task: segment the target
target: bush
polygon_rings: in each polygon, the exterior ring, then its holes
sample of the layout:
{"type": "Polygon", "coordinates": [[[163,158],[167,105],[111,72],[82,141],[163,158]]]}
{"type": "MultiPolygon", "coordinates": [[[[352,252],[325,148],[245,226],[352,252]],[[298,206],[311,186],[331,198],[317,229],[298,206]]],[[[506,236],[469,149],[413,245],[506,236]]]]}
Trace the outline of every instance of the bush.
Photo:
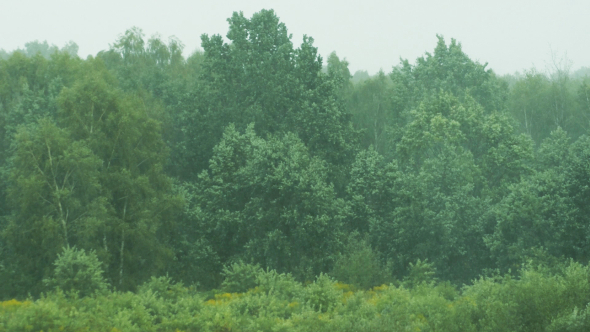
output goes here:
{"type": "Polygon", "coordinates": [[[428,263],[428,260],[426,259],[422,262],[419,258],[415,264],[411,263],[409,265],[409,274],[404,279],[403,284],[408,287],[414,287],[423,284],[430,284],[436,282],[435,273],[436,275],[436,270],[433,263],[428,263]]]}
{"type": "Polygon", "coordinates": [[[336,282],[331,279],[327,274],[320,274],[314,283],[309,285],[305,288],[304,301],[310,305],[315,311],[325,312],[332,309],[336,304],[340,304],[343,292],[337,288],[336,282]]]}
{"type": "Polygon", "coordinates": [[[108,284],[104,278],[101,264],[93,250],[87,254],[83,249],[79,250],[75,248],[64,248],[64,252],[54,262],[55,268],[53,278],[43,280],[47,286],[54,289],[58,288],[67,293],[71,293],[75,292],[80,296],[87,296],[97,292],[105,292],[108,288],[108,284]]]}
{"type": "Polygon", "coordinates": [[[256,287],[258,275],[264,271],[258,264],[249,264],[239,261],[223,268],[222,274],[224,277],[221,287],[222,291],[229,293],[242,293],[256,287]]]}
{"type": "Polygon", "coordinates": [[[548,332],[583,332],[590,331],[590,304],[583,310],[579,310],[576,306],[572,312],[562,316],[552,321],[552,322],[547,329],[548,332]]]}
{"type": "Polygon", "coordinates": [[[333,269],[330,275],[339,281],[353,285],[358,288],[367,289],[384,284],[390,283],[392,279],[391,273],[388,273],[387,268],[382,266],[378,257],[366,240],[358,240],[352,236],[350,241],[344,254],[340,255],[336,261],[333,269]]]}
{"type": "Polygon", "coordinates": [[[258,274],[257,279],[257,285],[260,291],[267,293],[272,293],[276,296],[282,299],[295,300],[300,298],[303,292],[303,285],[295,280],[293,276],[290,274],[279,273],[274,270],[267,270],[258,274]]]}
{"type": "Polygon", "coordinates": [[[146,281],[145,283],[138,287],[138,295],[141,295],[150,293],[155,295],[155,296],[164,300],[171,300],[176,301],[180,297],[185,296],[189,293],[189,289],[185,288],[182,283],[174,283],[171,278],[167,276],[157,277],[152,276],[149,281],[146,281]]]}

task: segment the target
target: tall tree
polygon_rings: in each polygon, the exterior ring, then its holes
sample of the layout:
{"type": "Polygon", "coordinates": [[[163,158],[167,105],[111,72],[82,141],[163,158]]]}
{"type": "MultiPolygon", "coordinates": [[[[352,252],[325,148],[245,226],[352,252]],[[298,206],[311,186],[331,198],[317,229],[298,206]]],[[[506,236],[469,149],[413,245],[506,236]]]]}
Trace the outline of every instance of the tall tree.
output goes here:
{"type": "Polygon", "coordinates": [[[406,124],[407,120],[403,112],[405,105],[398,90],[399,86],[393,85],[391,79],[382,72],[380,72],[375,76],[355,85],[347,98],[347,107],[352,116],[353,122],[357,128],[364,130],[362,140],[362,147],[372,146],[377,151],[388,159],[392,159],[395,151],[395,137],[399,138],[401,128],[406,124]]]}
{"type": "Polygon", "coordinates": [[[0,216],[9,214],[9,204],[5,202],[6,192],[10,168],[10,158],[15,136],[19,126],[34,126],[39,119],[46,117],[55,118],[57,111],[57,98],[63,87],[71,85],[79,72],[81,60],[65,52],[54,53],[49,60],[39,55],[27,58],[22,52],[18,51],[13,53],[5,60],[0,60],[0,216]]]}
{"type": "Polygon", "coordinates": [[[171,193],[170,179],[163,173],[163,164],[166,158],[166,149],[160,133],[160,124],[148,116],[148,111],[138,99],[122,93],[113,86],[117,83],[98,60],[90,60],[84,66],[85,74],[73,86],[62,91],[58,99],[57,126],[50,120],[44,119],[36,126],[26,127],[17,135],[16,148],[9,186],[10,199],[14,207],[8,227],[4,230],[5,240],[21,261],[28,261],[27,257],[37,254],[38,258],[30,260],[37,269],[32,282],[38,283],[45,272],[44,267],[54,260],[61,247],[74,245],[95,250],[108,269],[107,275],[120,289],[132,288],[150,274],[164,269],[171,254],[166,236],[172,219],[170,214],[179,202],[171,193]]]}
{"type": "Polygon", "coordinates": [[[241,13],[236,13],[228,20],[230,28],[227,37],[232,44],[225,43],[221,35],[201,36],[204,55],[201,96],[198,109],[191,115],[197,120],[188,121],[196,126],[185,128],[192,133],[191,144],[186,148],[198,151],[202,159],[197,166],[197,170],[208,167],[205,162],[210,159],[213,147],[220,140],[222,129],[231,122],[241,131],[250,123],[254,121],[257,134],[264,136],[269,133],[295,131],[314,155],[321,155],[334,165],[339,164],[342,158],[352,158],[350,147],[355,145],[355,134],[350,125],[350,119],[338,101],[337,90],[334,82],[321,73],[322,61],[313,44],[313,39],[305,36],[299,49],[294,49],[285,25],[279,19],[272,10],[262,10],[248,19],[241,13]]]}
{"type": "Polygon", "coordinates": [[[210,162],[210,172],[203,171],[196,189],[196,200],[199,204],[199,213],[195,213],[194,222],[200,224],[222,262],[240,259],[256,262],[279,271],[292,272],[302,278],[309,278],[320,272],[328,272],[339,248],[343,219],[346,210],[344,201],[335,197],[334,188],[327,181],[328,169],[325,162],[311,156],[304,144],[293,133],[261,139],[254,133],[253,126],[248,127],[245,134],[240,134],[231,124],[226,130],[222,140],[215,148],[215,153],[210,162]]]}
{"type": "Polygon", "coordinates": [[[352,88],[352,84],[351,80],[352,76],[348,68],[349,62],[345,59],[341,59],[337,56],[336,52],[332,52],[329,56],[327,60],[327,71],[328,77],[334,81],[338,91],[338,96],[341,100],[345,100],[348,94],[350,94],[352,88]]]}
{"type": "MultiPolygon", "coordinates": [[[[63,247],[72,245],[93,246],[89,243],[95,243],[99,228],[104,224],[107,213],[106,201],[100,194],[99,171],[100,161],[82,141],[73,141],[67,131],[59,128],[49,119],[43,118],[37,126],[21,127],[15,138],[16,149],[13,159],[9,182],[9,199],[13,207],[13,213],[3,234],[12,252],[16,254],[19,272],[30,277],[23,280],[38,282],[51,271],[51,264],[63,247]]],[[[39,284],[25,284],[33,294],[40,291],[39,284]]],[[[19,291],[26,291],[19,287],[19,291]]]]}
{"type": "Polygon", "coordinates": [[[523,77],[515,82],[514,86],[511,90],[509,101],[509,109],[511,113],[520,123],[521,130],[531,136],[536,142],[540,142],[547,134],[553,126],[552,122],[548,117],[550,110],[551,104],[549,100],[550,96],[549,91],[550,87],[550,83],[546,76],[533,70],[525,72],[523,77]]]}
{"type": "Polygon", "coordinates": [[[585,263],[590,256],[588,237],[590,230],[588,226],[588,197],[587,182],[589,166],[588,159],[588,139],[584,136],[572,144],[566,132],[559,128],[542,142],[537,154],[537,170],[511,186],[510,191],[492,210],[491,216],[494,220],[494,232],[486,238],[486,242],[499,267],[507,269],[521,263],[527,258],[535,255],[535,251],[544,250],[546,254],[556,257],[569,257],[585,263]]]}
{"type": "Polygon", "coordinates": [[[109,275],[120,287],[130,288],[146,276],[145,271],[159,271],[167,265],[166,257],[170,255],[165,239],[161,238],[172,221],[170,214],[178,201],[172,196],[170,179],[163,172],[167,151],[161,136],[160,122],[148,116],[149,112],[137,97],[122,94],[114,88],[115,81],[104,69],[100,61],[88,63],[87,75],[71,88],[63,91],[60,97],[60,123],[72,133],[73,139],[85,142],[102,163],[100,174],[103,195],[109,202],[109,219],[102,231],[102,245],[109,268],[109,275]]]}
{"type": "Polygon", "coordinates": [[[506,85],[496,77],[492,69],[486,69],[487,65],[472,60],[463,52],[461,44],[453,38],[448,46],[443,37],[437,34],[438,42],[433,53],[428,53],[424,56],[417,59],[415,65],[411,65],[407,60],[402,60],[401,64],[392,71],[391,77],[394,82],[403,86],[409,96],[408,100],[410,108],[418,105],[422,99],[433,93],[437,93],[443,90],[451,93],[461,99],[466,92],[471,96],[489,112],[504,109],[508,90],[506,85]]]}

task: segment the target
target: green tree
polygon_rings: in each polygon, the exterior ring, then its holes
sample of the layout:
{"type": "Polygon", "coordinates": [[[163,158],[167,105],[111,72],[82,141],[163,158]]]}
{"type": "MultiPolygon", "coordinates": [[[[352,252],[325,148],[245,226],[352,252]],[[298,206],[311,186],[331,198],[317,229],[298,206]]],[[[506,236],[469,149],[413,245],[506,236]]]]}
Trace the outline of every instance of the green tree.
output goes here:
{"type": "Polygon", "coordinates": [[[589,127],[589,120],[586,109],[587,103],[584,98],[584,79],[575,80],[570,73],[569,63],[562,61],[554,61],[548,73],[544,74],[532,69],[514,83],[509,96],[508,108],[511,114],[519,121],[522,131],[528,134],[539,144],[546,138],[550,136],[551,132],[559,128],[564,129],[572,138],[576,138],[586,133],[589,127]]]}
{"type": "Polygon", "coordinates": [[[580,116],[578,120],[578,124],[583,128],[583,132],[588,133],[590,128],[590,116],[587,114],[590,114],[590,78],[585,78],[580,84],[578,88],[578,102],[579,108],[578,113],[580,116]]]}
{"type": "Polygon", "coordinates": [[[584,135],[573,144],[565,131],[559,128],[541,143],[537,156],[537,171],[510,186],[510,191],[492,210],[494,232],[486,237],[486,243],[499,267],[506,269],[517,266],[527,257],[534,256],[535,251],[542,249],[549,255],[555,257],[566,257],[585,262],[590,256],[588,249],[588,235],[590,231],[587,225],[587,203],[588,196],[586,187],[588,170],[588,140],[584,135]]]}
{"type": "Polygon", "coordinates": [[[377,252],[373,250],[367,240],[359,238],[357,233],[352,233],[346,246],[342,253],[337,259],[334,264],[334,268],[329,274],[340,282],[350,284],[361,289],[369,289],[373,287],[382,285],[392,281],[391,272],[386,264],[383,264],[377,252]]]}
{"type": "Polygon", "coordinates": [[[108,202],[108,217],[102,230],[102,247],[97,253],[105,256],[107,274],[119,287],[130,288],[140,280],[146,278],[149,273],[164,269],[171,254],[168,248],[166,237],[170,234],[173,211],[179,207],[180,201],[171,193],[171,181],[163,172],[167,151],[161,135],[160,122],[148,116],[149,111],[138,98],[123,94],[114,88],[115,81],[103,68],[100,61],[88,63],[87,75],[79,80],[72,88],[64,90],[60,96],[60,123],[71,132],[73,139],[84,142],[101,161],[100,176],[101,194],[108,202]]]}
{"type": "Polygon", "coordinates": [[[338,95],[341,100],[344,100],[351,91],[352,87],[352,83],[351,80],[352,76],[348,68],[349,62],[344,59],[340,60],[335,51],[328,56],[327,63],[327,71],[328,77],[334,81],[338,91],[338,95]]]}
{"type": "Polygon", "coordinates": [[[55,118],[57,111],[57,97],[63,87],[71,85],[79,71],[81,60],[64,52],[55,53],[49,60],[39,55],[28,59],[21,51],[12,53],[6,60],[0,60],[0,179],[4,179],[0,183],[0,215],[9,214],[8,205],[5,201],[6,186],[8,177],[11,149],[18,127],[22,125],[35,125],[38,120],[45,117],[55,118]]]}
{"type": "Polygon", "coordinates": [[[550,83],[546,76],[533,70],[525,72],[525,76],[516,81],[511,91],[508,105],[510,112],[520,123],[521,130],[531,136],[537,143],[545,137],[552,126],[552,122],[548,117],[550,112],[549,108],[551,107],[549,90],[550,90],[550,83]]]}
{"type": "Polygon", "coordinates": [[[348,109],[352,116],[352,120],[356,127],[363,130],[361,145],[366,148],[371,145],[381,154],[389,160],[393,158],[395,150],[395,144],[400,135],[400,131],[407,121],[407,116],[402,112],[405,106],[401,96],[398,90],[399,86],[393,85],[392,80],[381,71],[378,74],[355,85],[348,97],[346,103],[348,109]]]}
{"type": "MultiPolygon", "coordinates": [[[[350,118],[338,100],[336,82],[321,73],[322,61],[311,38],[304,36],[302,45],[298,49],[294,48],[286,28],[272,10],[262,10],[248,19],[241,13],[235,13],[229,20],[229,31],[226,35],[232,44],[225,43],[220,35],[202,35],[202,46],[204,50],[203,72],[198,107],[187,122],[191,125],[182,129],[189,133],[186,148],[198,152],[202,159],[196,161],[197,170],[205,169],[214,147],[220,140],[223,129],[231,122],[240,130],[245,129],[248,124],[254,122],[256,133],[263,137],[270,133],[295,132],[309,148],[312,154],[319,156],[334,166],[344,164],[342,160],[352,161],[357,137],[350,123],[350,118]]],[[[336,167],[332,170],[336,177],[342,177],[343,171],[336,167]]]]}
{"type": "MultiPolygon", "coordinates": [[[[15,138],[16,151],[13,157],[8,190],[8,197],[13,207],[13,212],[3,233],[5,240],[17,254],[20,269],[23,273],[31,275],[38,281],[49,273],[50,265],[62,247],[79,243],[86,245],[96,237],[99,228],[103,225],[106,212],[105,200],[100,195],[99,171],[100,161],[83,142],[73,141],[67,131],[59,128],[48,119],[42,119],[37,127],[21,127],[15,138]]],[[[30,285],[33,292],[38,291],[34,286],[30,285]]]]}
{"type": "Polygon", "coordinates": [[[168,238],[172,232],[173,211],[180,207],[180,200],[172,194],[170,179],[162,172],[167,150],[160,134],[160,123],[148,116],[149,112],[139,99],[123,93],[115,88],[116,82],[99,60],[90,60],[83,65],[85,74],[69,88],[62,89],[58,99],[57,124],[52,119],[44,119],[28,126],[22,126],[15,138],[15,150],[9,171],[8,196],[13,208],[8,223],[3,232],[5,241],[19,263],[19,269],[31,276],[29,287],[32,292],[37,292],[40,280],[48,275],[49,262],[54,261],[62,247],[73,246],[95,251],[105,266],[107,276],[118,288],[129,289],[151,274],[165,269],[172,254],[168,238]]]}
{"type": "Polygon", "coordinates": [[[157,98],[169,98],[171,93],[170,86],[175,81],[184,82],[182,72],[184,68],[185,60],[182,55],[184,46],[176,37],[170,37],[167,44],[157,34],[146,40],[143,31],[136,27],[129,29],[113,44],[109,50],[100,52],[96,57],[104,60],[108,69],[115,73],[121,87],[128,92],[138,92],[147,91],[157,98]]]}
{"type": "Polygon", "coordinates": [[[467,282],[490,264],[488,249],[483,240],[485,235],[493,232],[493,223],[483,217],[491,204],[500,200],[509,189],[510,184],[518,182],[523,174],[529,172],[532,150],[531,142],[514,132],[507,117],[495,112],[486,115],[483,108],[472,99],[465,97],[464,103],[449,94],[441,93],[422,102],[418,108],[411,112],[412,121],[403,128],[401,138],[397,146],[395,167],[389,166],[389,170],[376,166],[357,167],[366,173],[366,183],[357,180],[357,175],[351,177],[351,202],[356,220],[368,219],[372,245],[394,264],[394,270],[399,275],[403,275],[409,263],[418,259],[429,259],[435,266],[440,276],[461,282],[467,282]]]}
{"type": "Polygon", "coordinates": [[[491,198],[496,200],[506,192],[508,184],[520,181],[520,176],[529,171],[533,155],[533,149],[532,142],[524,135],[518,135],[515,131],[508,116],[500,112],[485,114],[485,110],[473,99],[466,96],[463,103],[456,98],[444,92],[436,96],[424,101],[417,110],[412,111],[412,121],[404,128],[403,135],[397,147],[397,153],[403,166],[420,167],[430,156],[436,156],[445,142],[464,149],[473,155],[473,159],[483,177],[483,182],[474,182],[477,192],[482,192],[491,198]]]}
{"type": "Polygon", "coordinates": [[[125,32],[107,51],[100,52],[97,57],[103,60],[107,68],[114,73],[120,83],[120,87],[129,93],[138,95],[150,108],[152,117],[159,119],[162,123],[162,135],[170,150],[170,157],[166,167],[167,173],[185,180],[195,179],[200,169],[198,165],[206,165],[208,157],[201,157],[201,126],[207,127],[208,123],[203,123],[202,112],[199,106],[202,102],[203,90],[201,79],[204,56],[200,51],[195,52],[186,59],[182,56],[184,45],[176,38],[171,36],[166,43],[158,34],[146,39],[141,29],[134,27],[125,32]]]}
{"type": "Polygon", "coordinates": [[[574,208],[575,232],[570,236],[583,240],[577,243],[576,250],[578,253],[573,257],[583,262],[587,261],[590,257],[590,249],[588,242],[590,231],[587,226],[590,224],[590,207],[588,203],[590,199],[590,137],[585,135],[578,138],[575,143],[571,145],[570,154],[571,158],[567,166],[568,179],[567,186],[570,197],[575,209],[574,208]]]}
{"type": "Polygon", "coordinates": [[[192,219],[201,226],[223,263],[236,259],[255,262],[278,271],[292,272],[301,278],[308,277],[329,269],[339,247],[343,218],[346,208],[344,201],[335,198],[334,187],[327,182],[328,171],[325,162],[311,156],[304,144],[293,133],[261,139],[254,133],[253,126],[249,126],[245,134],[240,134],[232,125],[226,129],[222,141],[215,147],[214,156],[210,162],[210,172],[203,171],[196,189],[196,199],[199,205],[192,219]]]}
{"type": "Polygon", "coordinates": [[[371,225],[378,224],[390,217],[391,212],[395,207],[395,198],[398,190],[396,181],[400,175],[400,171],[396,162],[385,163],[384,158],[371,147],[367,150],[363,150],[358,153],[351,167],[350,178],[347,188],[348,199],[351,209],[351,213],[348,217],[346,227],[348,231],[357,231],[365,235],[370,229],[371,225]]]}
{"type": "Polygon", "coordinates": [[[504,109],[508,91],[506,85],[496,77],[492,69],[486,69],[487,63],[483,65],[470,59],[463,51],[461,45],[453,38],[448,46],[443,37],[437,34],[438,42],[434,52],[418,58],[413,66],[406,60],[402,60],[400,66],[394,68],[390,76],[395,84],[401,85],[401,91],[406,97],[408,108],[416,107],[427,95],[438,94],[441,90],[449,92],[461,99],[466,93],[482,105],[486,112],[496,111],[504,109]]]}
{"type": "Polygon", "coordinates": [[[568,195],[563,174],[559,174],[552,170],[548,170],[523,179],[521,183],[513,185],[510,192],[492,211],[496,222],[494,233],[486,238],[486,242],[498,266],[503,269],[518,267],[526,257],[530,257],[534,251],[542,248],[546,250],[548,254],[558,257],[564,256],[568,257],[577,256],[580,246],[585,242],[580,242],[578,238],[587,232],[580,233],[575,221],[574,211],[568,195]]]}

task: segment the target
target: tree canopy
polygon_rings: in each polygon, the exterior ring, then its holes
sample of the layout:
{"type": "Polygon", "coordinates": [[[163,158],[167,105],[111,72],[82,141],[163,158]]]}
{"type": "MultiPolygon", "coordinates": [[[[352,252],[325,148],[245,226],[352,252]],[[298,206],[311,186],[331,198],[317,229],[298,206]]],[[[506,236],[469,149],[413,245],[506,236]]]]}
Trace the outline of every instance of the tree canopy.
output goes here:
{"type": "MultiPolygon", "coordinates": [[[[424,289],[449,293],[432,297],[459,306],[455,288],[471,285],[464,293],[483,306],[480,296],[490,287],[506,290],[532,278],[565,278],[590,260],[590,138],[590,81],[584,70],[572,74],[566,62],[556,62],[546,73],[531,67],[521,75],[499,77],[487,64],[472,60],[457,40],[438,37],[433,49],[413,61],[403,59],[387,73],[350,72],[348,60],[334,51],[324,61],[311,36],[303,36],[301,44],[294,46],[290,32],[274,10],[262,10],[249,17],[237,11],[228,19],[227,34],[200,35],[202,49],[187,55],[178,37],[147,36],[136,26],[122,33],[109,48],[82,60],[73,41],[61,48],[46,42],[32,41],[22,50],[0,51],[0,299],[36,297],[47,291],[70,298],[108,296],[111,291],[133,291],[143,299],[159,297],[170,303],[186,295],[183,286],[169,284],[171,279],[206,292],[212,301],[218,289],[246,294],[252,288],[262,296],[272,296],[274,287],[286,287],[273,301],[287,301],[287,295],[300,300],[313,312],[333,314],[344,287],[369,288],[389,283],[395,296],[424,289]],[[330,278],[338,278],[353,286],[340,286],[330,278]]],[[[538,326],[565,324],[564,312],[538,326]]],[[[488,313],[463,308],[483,321],[488,313]]],[[[360,292],[345,301],[364,302],[360,292]]],[[[389,306],[378,309],[387,317],[389,306]]]]}

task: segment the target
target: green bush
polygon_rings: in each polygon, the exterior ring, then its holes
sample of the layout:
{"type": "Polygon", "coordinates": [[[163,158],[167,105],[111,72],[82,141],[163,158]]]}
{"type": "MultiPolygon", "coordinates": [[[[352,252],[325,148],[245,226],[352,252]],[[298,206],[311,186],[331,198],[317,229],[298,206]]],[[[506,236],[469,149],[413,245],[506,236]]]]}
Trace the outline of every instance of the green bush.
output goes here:
{"type": "Polygon", "coordinates": [[[392,282],[392,276],[387,267],[382,266],[377,254],[365,240],[356,239],[353,235],[344,253],[339,256],[330,275],[339,281],[349,284],[361,289],[367,289],[392,282]]]}
{"type": "Polygon", "coordinates": [[[419,258],[415,264],[411,263],[409,265],[409,273],[404,279],[403,284],[408,287],[414,287],[424,283],[428,284],[433,283],[436,281],[435,275],[437,270],[434,268],[434,264],[428,262],[427,258],[422,262],[419,258]]]}
{"type": "Polygon", "coordinates": [[[93,250],[87,254],[83,249],[79,250],[74,247],[72,248],[64,248],[63,254],[60,254],[54,263],[55,267],[53,277],[44,280],[46,286],[53,289],[58,288],[68,293],[76,292],[80,296],[87,296],[99,292],[105,292],[108,288],[108,284],[104,278],[101,264],[93,250]]]}
{"type": "Polygon", "coordinates": [[[304,289],[303,285],[295,280],[291,274],[287,274],[279,273],[274,270],[261,271],[257,276],[257,284],[260,291],[267,293],[271,293],[275,296],[282,298],[280,299],[295,300],[301,299],[304,289]]]}
{"type": "Polygon", "coordinates": [[[280,274],[273,270],[261,271],[256,265],[239,264],[227,274],[236,279],[238,275],[255,276],[249,283],[256,286],[246,292],[217,294],[211,299],[188,289],[166,277],[153,278],[139,287],[137,293],[105,292],[79,298],[77,291],[67,295],[60,289],[48,293],[35,301],[22,301],[13,300],[0,302],[0,331],[139,331],[201,331],[205,332],[230,331],[240,332],[270,331],[295,332],[302,331],[366,332],[393,331],[482,332],[526,331],[573,332],[590,331],[590,269],[577,263],[563,263],[560,268],[526,265],[516,276],[506,275],[479,279],[469,286],[464,286],[461,292],[447,282],[435,282],[427,263],[421,262],[412,265],[415,270],[408,282],[398,286],[384,285],[367,290],[352,290],[349,285],[337,282],[323,273],[314,282],[304,286],[288,274],[280,274]]]}
{"type": "Polygon", "coordinates": [[[224,279],[221,285],[221,290],[228,293],[242,293],[256,287],[258,275],[264,271],[258,264],[250,264],[239,261],[223,268],[222,274],[224,279]]]}
{"type": "Polygon", "coordinates": [[[341,303],[341,299],[343,295],[342,290],[338,289],[335,281],[325,274],[320,274],[315,281],[315,282],[307,286],[304,293],[304,301],[310,305],[315,311],[325,312],[332,309],[341,303]]]}
{"type": "Polygon", "coordinates": [[[590,331],[590,305],[587,305],[585,309],[580,310],[576,307],[569,313],[563,315],[553,320],[547,329],[547,332],[585,332],[590,331]]]}

